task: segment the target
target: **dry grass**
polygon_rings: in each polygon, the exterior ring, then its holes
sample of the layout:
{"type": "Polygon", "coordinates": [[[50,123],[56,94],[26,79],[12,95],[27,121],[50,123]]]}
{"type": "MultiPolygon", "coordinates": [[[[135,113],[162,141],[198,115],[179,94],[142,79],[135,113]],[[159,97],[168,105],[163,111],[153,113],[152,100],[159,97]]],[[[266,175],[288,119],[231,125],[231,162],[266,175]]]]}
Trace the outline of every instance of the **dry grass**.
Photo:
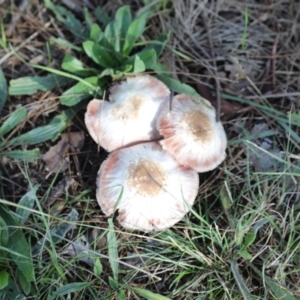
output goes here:
{"type": "MultiPolygon", "coordinates": [[[[126,232],[116,224],[116,233],[119,261],[119,279],[122,284],[146,289],[174,299],[251,299],[241,291],[240,279],[255,299],[276,299],[276,294],[270,285],[269,281],[296,298],[300,297],[299,242],[299,213],[299,145],[290,132],[291,127],[299,136],[299,127],[281,124],[275,116],[275,110],[285,113],[297,111],[300,107],[300,12],[297,1],[282,0],[278,1],[209,1],[187,0],[172,2],[161,12],[151,18],[145,39],[153,38],[163,31],[172,31],[172,38],[161,62],[169,67],[174,77],[193,86],[215,103],[219,91],[221,95],[222,119],[229,139],[228,156],[225,163],[214,171],[200,175],[199,195],[193,210],[185,220],[166,232],[146,235],[126,232]],[[252,243],[244,249],[245,239],[257,229],[256,236],[252,243]],[[276,161],[277,167],[262,167],[263,162],[276,161]],[[263,132],[255,132],[254,127],[258,124],[265,126],[263,132]],[[234,261],[238,266],[238,279],[234,273],[234,261]],[[246,250],[252,257],[246,257],[240,250],[246,250]],[[255,151],[262,160],[253,159],[255,151]],[[280,156],[275,155],[273,150],[278,150],[280,156]],[[267,150],[263,143],[271,144],[267,150]]],[[[71,162],[70,167],[62,174],[49,174],[41,162],[24,164],[4,158],[1,161],[3,191],[0,197],[15,204],[31,184],[42,184],[37,195],[42,205],[24,227],[33,245],[74,207],[79,213],[78,220],[62,241],[56,245],[52,244],[34,256],[36,274],[35,293],[39,299],[45,299],[64,284],[75,282],[92,282],[93,284],[75,293],[70,293],[70,299],[116,299],[117,292],[109,283],[108,276],[112,276],[106,237],[108,231],[107,218],[101,213],[95,200],[95,180],[98,169],[106,155],[86,135],[86,144],[80,153],[71,151],[67,154],[71,162]],[[103,269],[101,275],[95,276],[93,268],[79,257],[63,255],[66,247],[84,234],[91,246],[88,256],[100,258],[103,269]],[[68,190],[62,190],[49,206],[47,200],[57,183],[67,176],[75,180],[68,190]]],[[[4,0],[0,7],[0,11],[7,35],[7,48],[0,47],[0,65],[8,79],[44,73],[29,66],[28,62],[47,65],[59,69],[65,50],[48,43],[50,37],[71,37],[68,33],[45,8],[41,0],[20,1],[23,5],[4,0]]],[[[13,135],[47,123],[61,108],[56,99],[63,91],[55,90],[24,97],[10,97],[2,113],[3,118],[20,105],[31,107],[31,112],[25,123],[15,130],[13,135]]],[[[112,15],[118,6],[129,3],[136,9],[141,6],[140,0],[103,2],[103,8],[112,15]]],[[[81,18],[83,5],[93,8],[95,0],[73,1],[75,14],[81,18]]],[[[81,111],[69,130],[85,130],[81,111]]],[[[127,299],[141,299],[131,290],[125,288],[127,299]]],[[[49,149],[51,142],[39,146],[43,153],[49,149]]],[[[70,6],[70,1],[61,1],[70,6]]]]}

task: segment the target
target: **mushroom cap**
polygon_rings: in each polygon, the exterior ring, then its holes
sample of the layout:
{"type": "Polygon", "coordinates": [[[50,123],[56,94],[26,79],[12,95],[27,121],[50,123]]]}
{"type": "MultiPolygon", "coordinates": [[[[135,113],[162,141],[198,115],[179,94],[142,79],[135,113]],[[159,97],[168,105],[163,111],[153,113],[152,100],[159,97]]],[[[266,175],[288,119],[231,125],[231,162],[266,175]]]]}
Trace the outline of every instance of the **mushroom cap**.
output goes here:
{"type": "Polygon", "coordinates": [[[148,142],[112,152],[99,170],[97,182],[97,200],[103,212],[108,216],[112,215],[118,208],[118,221],[124,227],[130,229],[136,229],[146,231],[157,231],[167,229],[182,219],[192,206],[197,195],[199,183],[199,178],[197,173],[190,168],[184,167],[179,165],[170,154],[163,150],[158,142],[148,142]]]}
{"type": "Polygon", "coordinates": [[[88,104],[87,111],[85,115],[85,122],[88,130],[94,141],[100,145],[109,152],[122,147],[139,142],[154,140],[160,137],[159,133],[156,128],[156,123],[158,115],[162,107],[169,99],[170,95],[170,91],[165,84],[153,77],[148,75],[141,75],[143,76],[130,77],[119,84],[114,85],[110,90],[110,101],[106,101],[94,99],[88,104]]]}
{"type": "Polygon", "coordinates": [[[177,161],[182,165],[191,167],[198,172],[204,172],[209,171],[217,167],[226,157],[226,151],[227,141],[225,132],[221,122],[216,122],[216,115],[215,110],[207,100],[195,98],[191,96],[181,94],[174,97],[172,101],[172,110],[169,112],[169,103],[165,105],[158,119],[157,126],[160,134],[165,138],[160,142],[164,150],[172,154],[177,161]]]}

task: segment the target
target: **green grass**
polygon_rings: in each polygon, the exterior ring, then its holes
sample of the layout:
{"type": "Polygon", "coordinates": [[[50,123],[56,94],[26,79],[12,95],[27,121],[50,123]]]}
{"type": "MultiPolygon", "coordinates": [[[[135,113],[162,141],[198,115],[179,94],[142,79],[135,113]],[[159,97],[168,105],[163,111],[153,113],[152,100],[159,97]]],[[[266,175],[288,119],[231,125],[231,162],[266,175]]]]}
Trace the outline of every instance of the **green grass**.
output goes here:
{"type": "MultiPolygon", "coordinates": [[[[25,107],[8,114],[8,108],[26,88],[27,93],[35,95],[39,91],[48,92],[57,87],[57,82],[63,78],[48,74],[10,80],[10,93],[8,97],[6,81],[0,85],[1,107],[10,96],[0,128],[1,167],[0,178],[0,299],[23,299],[27,296],[36,299],[183,299],[279,299],[292,300],[300,297],[299,279],[300,235],[300,223],[299,186],[300,169],[298,152],[300,123],[298,113],[277,108],[265,99],[254,101],[226,94],[221,97],[253,108],[252,112],[243,117],[230,120],[225,124],[230,136],[227,160],[217,170],[200,176],[199,194],[191,212],[183,220],[167,231],[158,233],[127,232],[102,214],[95,198],[94,176],[87,166],[99,164],[99,157],[93,154],[98,149],[89,142],[79,162],[79,170],[74,167],[76,154],[70,153],[71,165],[65,174],[49,174],[39,167],[36,157],[52,145],[49,141],[59,136],[60,131],[82,128],[79,115],[74,118],[74,110],[80,111],[80,106],[54,113],[54,118],[38,117],[35,129],[28,129],[33,117],[25,107]],[[49,204],[49,199],[57,184],[66,174],[74,177],[77,183],[67,191],[63,189],[61,195],[49,204]],[[252,153],[264,153],[266,158],[276,162],[278,169],[257,170],[253,164],[252,153]],[[280,158],[257,145],[257,140],[270,139],[283,154],[280,158]],[[252,133],[248,123],[255,124],[257,118],[268,124],[268,130],[257,135],[252,133]],[[93,182],[88,188],[84,181],[93,182]],[[38,180],[32,170],[39,174],[38,180]]],[[[75,69],[74,75],[48,66],[39,67],[39,71],[50,71],[73,79],[65,84],[84,84],[85,88],[79,87],[79,96],[85,95],[87,86],[94,89],[96,84],[87,80],[85,66],[68,53],[61,65],[75,69]]],[[[111,41],[116,49],[126,49],[123,63],[132,55],[130,62],[138,68],[143,68],[133,52],[129,56],[130,48],[153,46],[159,52],[158,46],[165,46],[167,38],[158,43],[154,41],[126,41],[119,38],[111,41]]],[[[82,44],[88,37],[83,34],[94,36],[100,30],[94,26],[81,34],[75,33],[72,41],[55,38],[56,43],[78,52],[78,58],[83,52],[82,44]]],[[[73,15],[58,9],[59,22],[79,26],[73,15]]],[[[167,76],[166,82],[176,91],[194,91],[167,76]]],[[[242,47],[245,51],[248,29],[248,10],[245,10],[242,47]]],[[[1,22],[1,35],[0,46],[6,49],[9,42],[5,35],[4,26],[1,22]]],[[[51,44],[47,43],[45,47],[49,65],[53,62],[54,58],[51,53],[51,44]]],[[[109,81],[120,71],[115,68],[110,75],[109,81]]],[[[192,60],[192,56],[182,55],[183,60],[192,60]]],[[[168,3],[164,1],[162,9],[167,9],[168,3]]],[[[158,62],[153,71],[162,67],[158,62]]],[[[74,104],[80,97],[75,101],[73,96],[69,103],[74,104]]],[[[144,55],[144,65],[150,61],[144,55]]],[[[65,104],[62,96],[61,103],[65,104]]]]}

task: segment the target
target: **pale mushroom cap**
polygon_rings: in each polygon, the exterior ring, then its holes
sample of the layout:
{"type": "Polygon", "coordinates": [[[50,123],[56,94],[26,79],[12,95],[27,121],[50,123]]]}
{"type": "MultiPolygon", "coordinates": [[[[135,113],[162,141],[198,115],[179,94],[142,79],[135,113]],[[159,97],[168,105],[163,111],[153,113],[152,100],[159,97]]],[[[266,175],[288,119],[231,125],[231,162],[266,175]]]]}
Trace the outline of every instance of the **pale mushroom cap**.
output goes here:
{"type": "Polygon", "coordinates": [[[156,128],[156,123],[158,115],[163,105],[169,100],[170,92],[168,88],[161,82],[152,76],[144,75],[125,79],[127,80],[112,87],[110,91],[110,101],[97,100],[95,99],[88,104],[87,111],[85,115],[85,122],[88,130],[93,139],[105,149],[110,151],[139,142],[154,140],[160,137],[159,133],[156,128]]]}
{"type": "Polygon", "coordinates": [[[165,138],[160,142],[163,149],[171,153],[180,164],[191,167],[198,172],[204,172],[209,171],[217,167],[226,157],[226,151],[227,141],[225,132],[221,122],[216,122],[216,115],[215,110],[207,100],[203,99],[197,99],[190,96],[181,94],[174,97],[172,101],[172,109],[170,112],[168,102],[164,107],[158,119],[157,127],[160,133],[165,138]]]}
{"type": "Polygon", "coordinates": [[[199,183],[198,174],[190,168],[180,166],[169,153],[165,152],[157,142],[150,142],[118,150],[111,153],[108,158],[102,165],[99,171],[97,182],[97,200],[103,212],[108,216],[112,214],[117,208],[119,214],[118,219],[121,225],[129,229],[136,229],[146,231],[159,230],[163,230],[170,227],[182,219],[192,206],[197,195],[199,183]]]}

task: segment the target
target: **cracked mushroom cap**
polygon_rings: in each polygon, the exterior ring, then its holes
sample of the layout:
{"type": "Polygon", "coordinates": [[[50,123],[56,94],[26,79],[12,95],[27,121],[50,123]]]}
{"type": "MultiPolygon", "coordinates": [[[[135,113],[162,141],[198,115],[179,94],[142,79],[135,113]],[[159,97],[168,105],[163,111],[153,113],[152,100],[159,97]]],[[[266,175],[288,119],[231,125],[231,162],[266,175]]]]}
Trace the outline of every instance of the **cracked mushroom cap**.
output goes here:
{"type": "Polygon", "coordinates": [[[129,77],[121,83],[113,86],[110,90],[110,94],[109,101],[98,100],[94,99],[88,104],[87,111],[85,115],[85,122],[88,130],[93,139],[105,149],[110,152],[116,149],[136,143],[154,140],[160,137],[159,133],[156,128],[156,123],[158,115],[162,107],[169,99],[170,95],[170,91],[165,84],[153,77],[148,75],[141,75],[143,76],[129,77]]]}
{"type": "Polygon", "coordinates": [[[167,229],[182,219],[192,206],[197,195],[199,183],[199,178],[197,173],[190,168],[184,167],[179,165],[170,154],[163,150],[158,142],[149,142],[118,150],[111,153],[108,158],[102,165],[99,171],[97,182],[97,200],[103,212],[108,216],[112,215],[117,208],[118,210],[118,220],[121,225],[126,228],[147,231],[167,229]]]}
{"type": "Polygon", "coordinates": [[[209,171],[217,167],[226,157],[226,151],[227,141],[225,132],[221,122],[216,122],[216,115],[215,110],[207,100],[203,99],[197,99],[187,95],[182,94],[174,97],[172,101],[172,111],[169,110],[169,104],[165,105],[158,119],[157,127],[164,139],[160,142],[164,150],[172,154],[177,161],[182,165],[191,167],[198,172],[204,172],[209,171]]]}

